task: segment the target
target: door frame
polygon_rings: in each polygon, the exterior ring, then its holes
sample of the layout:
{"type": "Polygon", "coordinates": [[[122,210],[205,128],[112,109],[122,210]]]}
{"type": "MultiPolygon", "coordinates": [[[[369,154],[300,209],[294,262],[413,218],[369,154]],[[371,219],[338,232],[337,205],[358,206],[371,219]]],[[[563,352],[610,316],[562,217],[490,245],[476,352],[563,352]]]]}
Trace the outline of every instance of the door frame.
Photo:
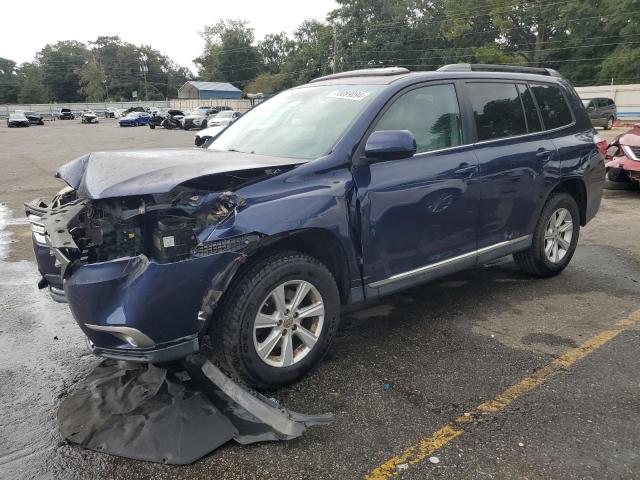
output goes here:
{"type": "MultiPolygon", "coordinates": [[[[352,165],[357,166],[373,163],[378,163],[378,161],[371,162],[365,157],[364,152],[366,141],[369,137],[380,119],[394,103],[401,96],[413,90],[424,87],[449,84],[454,86],[461,118],[462,142],[460,145],[414,154],[412,158],[425,156],[433,153],[467,147],[473,143],[469,122],[474,116],[469,117],[468,104],[463,97],[464,89],[463,80],[459,79],[439,79],[437,80],[428,80],[410,85],[400,90],[388,99],[384,106],[380,109],[367,128],[359,142],[357,147],[352,157],[352,165]]],[[[387,160],[396,162],[401,160],[387,160]]]]}

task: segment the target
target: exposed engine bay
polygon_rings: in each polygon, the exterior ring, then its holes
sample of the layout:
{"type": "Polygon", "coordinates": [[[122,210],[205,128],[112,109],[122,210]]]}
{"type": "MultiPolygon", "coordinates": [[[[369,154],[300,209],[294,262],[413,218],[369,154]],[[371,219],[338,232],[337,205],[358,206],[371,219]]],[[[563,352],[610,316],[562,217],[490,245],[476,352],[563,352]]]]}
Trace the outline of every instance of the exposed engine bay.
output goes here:
{"type": "MultiPolygon", "coordinates": [[[[142,195],[91,200],[78,198],[76,190],[67,187],[57,195],[50,206],[42,205],[41,216],[34,223],[41,224],[48,237],[48,244],[60,267],[63,278],[69,265],[77,264],[89,264],[142,255],[158,263],[171,263],[194,257],[214,254],[223,251],[239,249],[260,238],[258,234],[230,238],[216,242],[207,242],[214,230],[245,206],[245,201],[232,191],[212,192],[210,188],[213,179],[216,187],[235,186],[257,179],[255,170],[193,180],[178,186],[167,193],[142,195]]],[[[258,179],[278,173],[278,169],[264,169],[258,179]]]]}

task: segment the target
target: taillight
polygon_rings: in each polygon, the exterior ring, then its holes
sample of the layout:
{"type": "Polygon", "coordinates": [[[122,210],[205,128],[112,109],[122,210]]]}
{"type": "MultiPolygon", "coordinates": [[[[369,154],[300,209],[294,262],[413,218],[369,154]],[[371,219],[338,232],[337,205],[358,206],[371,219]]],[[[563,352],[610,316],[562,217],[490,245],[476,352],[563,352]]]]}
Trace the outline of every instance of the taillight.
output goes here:
{"type": "Polygon", "coordinates": [[[608,148],[608,143],[607,141],[602,135],[595,133],[593,139],[594,142],[603,159],[606,157],[606,153],[608,148]]]}

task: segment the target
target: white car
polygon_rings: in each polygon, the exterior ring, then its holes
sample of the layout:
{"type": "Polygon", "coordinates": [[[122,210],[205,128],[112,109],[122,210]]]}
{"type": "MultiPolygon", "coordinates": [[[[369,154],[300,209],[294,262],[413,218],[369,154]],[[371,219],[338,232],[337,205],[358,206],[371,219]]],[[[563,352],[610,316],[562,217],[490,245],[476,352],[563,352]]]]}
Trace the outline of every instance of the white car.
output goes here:
{"type": "Polygon", "coordinates": [[[209,119],[208,124],[209,127],[226,126],[233,122],[242,115],[240,112],[229,110],[225,110],[220,112],[213,117],[209,119]]]}
{"type": "Polygon", "coordinates": [[[195,145],[198,147],[202,147],[210,139],[216,136],[223,130],[227,127],[225,126],[215,126],[217,127],[212,127],[201,130],[195,134],[195,145]]]}
{"type": "Polygon", "coordinates": [[[181,120],[182,128],[186,130],[193,128],[207,128],[207,121],[211,116],[216,114],[218,110],[212,107],[198,107],[193,110],[181,120]]]}
{"type": "Polygon", "coordinates": [[[91,110],[86,110],[81,113],[80,117],[81,119],[81,123],[98,123],[98,119],[96,114],[91,110]]]}

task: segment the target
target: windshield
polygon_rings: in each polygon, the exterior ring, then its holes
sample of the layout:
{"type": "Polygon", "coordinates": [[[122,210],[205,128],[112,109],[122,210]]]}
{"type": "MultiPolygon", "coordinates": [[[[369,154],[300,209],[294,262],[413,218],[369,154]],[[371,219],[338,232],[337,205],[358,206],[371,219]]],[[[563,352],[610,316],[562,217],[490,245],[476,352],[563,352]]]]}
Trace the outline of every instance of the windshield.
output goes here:
{"type": "Polygon", "coordinates": [[[233,123],[218,137],[213,141],[209,148],[213,150],[234,151],[263,155],[307,159],[314,159],[328,153],[348,127],[380,91],[384,87],[372,85],[324,85],[298,88],[285,91],[246,113],[233,123]]]}
{"type": "Polygon", "coordinates": [[[129,112],[131,113],[127,114],[125,118],[137,118],[139,116],[139,112],[129,112]]]}
{"type": "Polygon", "coordinates": [[[231,118],[233,113],[232,111],[223,111],[215,115],[215,118],[231,118]]]}

